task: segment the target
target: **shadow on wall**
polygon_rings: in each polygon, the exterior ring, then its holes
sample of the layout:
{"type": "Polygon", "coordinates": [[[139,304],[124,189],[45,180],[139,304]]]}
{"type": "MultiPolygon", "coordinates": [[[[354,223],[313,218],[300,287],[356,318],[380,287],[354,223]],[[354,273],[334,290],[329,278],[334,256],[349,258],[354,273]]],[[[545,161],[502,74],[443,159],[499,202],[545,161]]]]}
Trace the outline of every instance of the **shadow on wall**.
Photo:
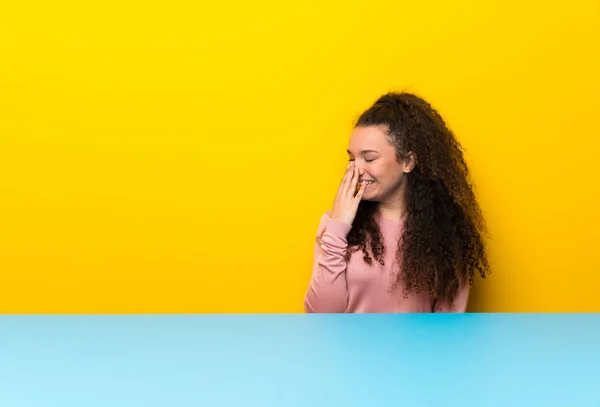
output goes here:
{"type": "Polygon", "coordinates": [[[467,308],[467,312],[484,312],[485,308],[486,289],[485,285],[490,283],[490,275],[485,279],[481,279],[481,277],[476,277],[471,289],[469,296],[469,300],[467,308]]]}
{"type": "Polygon", "coordinates": [[[502,273],[502,270],[495,268],[494,267],[484,280],[478,275],[476,275],[470,292],[467,312],[471,312],[475,313],[480,312],[505,312],[498,309],[498,307],[494,305],[503,302],[493,297],[500,295],[504,296],[509,295],[514,292],[515,287],[498,287],[497,284],[507,284],[504,282],[500,283],[496,277],[502,273]]]}

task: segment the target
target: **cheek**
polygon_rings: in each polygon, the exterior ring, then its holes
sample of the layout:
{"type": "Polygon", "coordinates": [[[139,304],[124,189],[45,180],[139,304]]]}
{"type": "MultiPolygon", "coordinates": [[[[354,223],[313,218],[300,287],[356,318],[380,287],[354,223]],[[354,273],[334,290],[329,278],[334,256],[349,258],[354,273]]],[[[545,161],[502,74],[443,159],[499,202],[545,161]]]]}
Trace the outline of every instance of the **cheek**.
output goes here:
{"type": "Polygon", "coordinates": [[[373,163],[368,169],[369,174],[378,181],[385,181],[389,179],[390,177],[390,170],[389,166],[384,163],[373,163]]]}
{"type": "Polygon", "coordinates": [[[402,169],[398,165],[386,163],[388,164],[383,163],[381,164],[375,165],[370,168],[369,169],[370,174],[378,181],[384,184],[393,184],[397,183],[403,174],[402,169]]]}

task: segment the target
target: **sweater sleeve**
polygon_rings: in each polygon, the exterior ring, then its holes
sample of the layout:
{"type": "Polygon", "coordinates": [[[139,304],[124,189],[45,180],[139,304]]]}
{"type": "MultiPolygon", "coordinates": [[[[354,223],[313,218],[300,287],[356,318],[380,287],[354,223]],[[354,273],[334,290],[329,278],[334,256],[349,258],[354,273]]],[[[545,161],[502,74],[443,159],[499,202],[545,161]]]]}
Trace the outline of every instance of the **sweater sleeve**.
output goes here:
{"type": "Polygon", "coordinates": [[[466,282],[461,283],[461,284],[453,302],[451,304],[446,301],[435,302],[434,312],[459,313],[465,313],[467,308],[470,291],[470,285],[466,282]]]}
{"type": "Polygon", "coordinates": [[[329,218],[329,214],[323,214],[317,232],[317,241],[314,248],[314,257],[312,275],[304,302],[304,308],[307,313],[346,313],[348,301],[348,293],[346,275],[347,262],[345,258],[348,245],[347,238],[351,225],[329,218]]]}

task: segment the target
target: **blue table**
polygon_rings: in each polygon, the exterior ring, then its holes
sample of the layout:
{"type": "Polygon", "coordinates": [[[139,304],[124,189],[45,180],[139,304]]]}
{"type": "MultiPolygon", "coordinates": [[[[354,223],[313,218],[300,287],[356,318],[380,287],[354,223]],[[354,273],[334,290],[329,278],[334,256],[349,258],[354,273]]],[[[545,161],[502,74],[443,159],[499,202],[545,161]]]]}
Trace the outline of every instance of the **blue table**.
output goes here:
{"type": "Polygon", "coordinates": [[[237,406],[241,407],[266,406],[370,406],[545,406],[600,406],[600,314],[480,314],[440,315],[214,315],[134,316],[0,316],[0,407],[72,407],[237,406]]]}

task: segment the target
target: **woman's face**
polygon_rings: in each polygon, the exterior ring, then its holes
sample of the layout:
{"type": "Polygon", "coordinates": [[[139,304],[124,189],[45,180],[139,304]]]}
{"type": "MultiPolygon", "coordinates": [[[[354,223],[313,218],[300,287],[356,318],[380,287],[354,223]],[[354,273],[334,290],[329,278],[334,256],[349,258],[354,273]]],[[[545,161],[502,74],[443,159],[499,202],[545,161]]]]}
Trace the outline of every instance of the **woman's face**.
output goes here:
{"type": "Polygon", "coordinates": [[[367,127],[356,127],[351,135],[348,148],[349,157],[359,171],[359,181],[366,181],[366,188],[363,196],[363,200],[382,202],[395,199],[401,192],[402,186],[406,178],[406,174],[412,170],[414,160],[410,158],[406,160],[398,160],[395,148],[389,141],[384,127],[380,126],[369,126],[367,127]]]}

